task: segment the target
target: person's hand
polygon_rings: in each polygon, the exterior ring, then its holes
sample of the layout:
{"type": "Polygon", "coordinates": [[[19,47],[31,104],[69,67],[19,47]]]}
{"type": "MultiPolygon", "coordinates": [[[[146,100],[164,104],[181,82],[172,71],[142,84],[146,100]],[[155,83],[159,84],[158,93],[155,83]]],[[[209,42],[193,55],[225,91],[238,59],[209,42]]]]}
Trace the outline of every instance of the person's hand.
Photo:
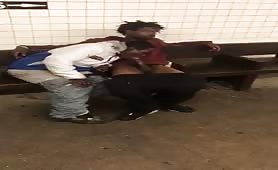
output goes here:
{"type": "Polygon", "coordinates": [[[140,58],[136,57],[131,58],[136,61],[135,62],[139,65],[140,70],[147,73],[150,72],[151,72],[151,68],[147,65],[142,62],[140,58]]]}
{"type": "Polygon", "coordinates": [[[29,52],[29,48],[26,46],[19,45],[21,46],[17,46],[12,52],[12,55],[17,59],[25,57],[28,52],[29,52]]]}
{"type": "Polygon", "coordinates": [[[219,52],[221,49],[219,45],[214,44],[211,42],[207,44],[206,44],[209,48],[209,52],[219,52]]]}
{"type": "Polygon", "coordinates": [[[97,71],[102,72],[107,72],[108,71],[110,66],[112,66],[110,64],[106,64],[106,65],[99,66],[95,68],[97,71]]]}
{"type": "Polygon", "coordinates": [[[73,86],[78,87],[85,88],[90,86],[91,84],[91,82],[87,79],[71,79],[70,82],[73,86]]]}

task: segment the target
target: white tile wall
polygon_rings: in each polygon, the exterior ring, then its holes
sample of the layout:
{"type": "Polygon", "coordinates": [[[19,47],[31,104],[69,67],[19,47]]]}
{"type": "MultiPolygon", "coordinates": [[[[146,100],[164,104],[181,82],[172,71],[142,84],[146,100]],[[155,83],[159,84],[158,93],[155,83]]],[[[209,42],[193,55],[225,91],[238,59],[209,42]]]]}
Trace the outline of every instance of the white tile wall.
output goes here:
{"type": "MultiPolygon", "coordinates": [[[[138,19],[148,21],[157,21],[167,28],[157,36],[167,41],[212,40],[216,42],[249,42],[278,41],[278,0],[104,0],[48,0],[49,10],[0,10],[0,49],[9,49],[14,47],[19,44],[63,44],[77,42],[93,37],[100,37],[112,35],[118,35],[115,30],[120,23],[126,20],[134,21],[138,19]]],[[[31,0],[35,2],[41,0],[31,0]]],[[[20,2],[25,0],[16,0],[20,2]]]]}

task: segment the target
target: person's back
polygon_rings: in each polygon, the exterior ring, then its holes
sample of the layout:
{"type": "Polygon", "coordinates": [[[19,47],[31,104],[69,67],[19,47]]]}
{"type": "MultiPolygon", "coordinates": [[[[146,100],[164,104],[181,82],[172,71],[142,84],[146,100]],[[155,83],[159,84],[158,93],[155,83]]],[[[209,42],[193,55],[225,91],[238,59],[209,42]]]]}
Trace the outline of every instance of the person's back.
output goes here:
{"type": "Polygon", "coordinates": [[[90,68],[110,63],[118,59],[115,53],[122,51],[126,48],[124,42],[114,41],[106,41],[108,42],[90,43],[80,44],[63,47],[50,50],[48,52],[44,52],[31,55],[17,60],[9,66],[8,71],[10,74],[20,79],[33,83],[39,83],[48,80],[54,79],[58,77],[62,77],[70,79],[85,78],[82,72],[92,74],[91,70],[90,68]],[[99,59],[95,57],[101,57],[99,59]]]}

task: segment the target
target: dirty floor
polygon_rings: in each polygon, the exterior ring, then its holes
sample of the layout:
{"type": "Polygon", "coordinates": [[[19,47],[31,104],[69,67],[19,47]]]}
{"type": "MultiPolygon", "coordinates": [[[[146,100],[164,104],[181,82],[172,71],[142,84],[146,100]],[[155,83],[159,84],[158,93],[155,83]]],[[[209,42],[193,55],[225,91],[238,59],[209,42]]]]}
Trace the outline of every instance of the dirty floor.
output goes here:
{"type": "MultiPolygon", "coordinates": [[[[198,110],[194,113],[189,114],[170,112],[160,112],[136,121],[124,122],[117,121],[101,125],[83,125],[67,123],[57,123],[49,121],[46,117],[48,106],[45,94],[35,94],[0,96],[0,170],[278,170],[278,164],[278,84],[278,79],[262,79],[257,81],[253,89],[248,92],[237,92],[222,88],[201,91],[189,104],[198,110]]],[[[97,108],[98,112],[107,115],[118,112],[117,103],[111,103],[111,105],[97,108]]]]}

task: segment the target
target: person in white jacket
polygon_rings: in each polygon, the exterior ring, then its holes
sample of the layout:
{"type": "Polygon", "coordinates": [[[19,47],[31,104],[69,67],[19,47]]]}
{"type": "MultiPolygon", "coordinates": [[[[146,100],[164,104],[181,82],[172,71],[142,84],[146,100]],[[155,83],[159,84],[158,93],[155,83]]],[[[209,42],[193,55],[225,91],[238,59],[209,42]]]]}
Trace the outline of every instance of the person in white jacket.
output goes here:
{"type": "Polygon", "coordinates": [[[150,46],[143,49],[136,50],[136,47],[129,47],[128,49],[124,42],[116,41],[106,41],[104,42],[81,44],[73,45],[54,49],[47,52],[40,53],[27,56],[16,61],[9,66],[8,72],[15,77],[32,83],[40,84],[50,92],[51,92],[51,108],[50,115],[53,120],[80,123],[103,123],[103,121],[100,117],[91,114],[87,108],[87,102],[94,86],[105,79],[99,75],[95,75],[91,68],[96,68],[102,66],[108,66],[119,58],[119,53],[121,52],[127,57],[142,52],[146,52],[152,48],[150,46]]]}

